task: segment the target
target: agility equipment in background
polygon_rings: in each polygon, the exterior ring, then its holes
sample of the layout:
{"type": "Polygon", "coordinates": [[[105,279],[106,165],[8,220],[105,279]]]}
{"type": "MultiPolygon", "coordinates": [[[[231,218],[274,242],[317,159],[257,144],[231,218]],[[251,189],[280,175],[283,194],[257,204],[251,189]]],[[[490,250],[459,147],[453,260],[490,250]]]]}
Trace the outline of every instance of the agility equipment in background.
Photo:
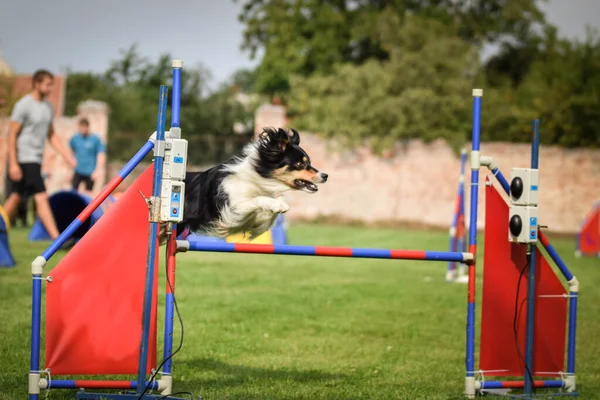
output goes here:
{"type": "Polygon", "coordinates": [[[200,235],[193,233],[189,234],[183,233],[177,239],[184,239],[192,241],[239,243],[266,244],[279,245],[288,244],[284,215],[280,214],[276,220],[272,228],[252,240],[248,239],[246,235],[240,234],[230,236],[225,239],[204,235],[200,235]]]}
{"type": "Polygon", "coordinates": [[[14,267],[16,264],[14,259],[10,250],[9,238],[10,224],[10,220],[4,209],[0,205],[0,268],[5,267],[14,267]]]}
{"type": "MultiPolygon", "coordinates": [[[[465,148],[461,151],[460,166],[460,172],[458,188],[452,221],[449,233],[450,238],[449,251],[458,251],[467,252],[465,221],[465,209],[464,205],[465,201],[464,180],[465,176],[465,167],[467,156],[467,152],[465,148]]],[[[446,282],[468,283],[468,278],[466,275],[466,265],[453,262],[449,262],[447,267],[446,282]]]]}
{"type": "MultiPolygon", "coordinates": [[[[529,265],[524,296],[515,296],[517,300],[527,297],[524,363],[514,356],[515,343],[504,337],[501,345],[506,354],[504,359],[491,349],[489,342],[498,328],[506,337],[508,317],[493,319],[497,312],[511,312],[505,295],[516,287],[522,274],[517,269],[524,250],[508,242],[509,235],[507,206],[489,192],[488,217],[492,221],[487,230],[485,259],[496,257],[496,267],[484,272],[484,296],[482,330],[482,366],[496,366],[505,376],[524,375],[526,381],[491,381],[482,379],[495,371],[475,369],[475,307],[478,188],[480,166],[487,166],[508,194],[509,184],[490,158],[481,156],[479,150],[479,133],[482,90],[474,89],[471,191],[469,234],[469,252],[379,249],[177,240],[174,233],[183,215],[184,182],[188,143],[181,139],[179,120],[182,62],[175,60],[173,64],[172,122],[170,131],[165,131],[167,88],[161,85],[156,132],[128,163],[61,233],[59,237],[32,264],[32,316],[29,400],[39,400],[41,389],[60,388],[82,389],[75,394],[77,399],[172,399],[172,358],[176,256],[178,252],[193,251],[387,259],[456,262],[468,264],[467,340],[465,393],[469,398],[491,389],[524,387],[526,394],[530,394],[532,387],[562,387],[570,395],[575,394],[575,329],[578,283],[540,230],[539,240],[568,281],[569,322],[567,373],[560,372],[560,379],[532,381],[524,370],[536,375],[548,373],[555,376],[563,358],[558,349],[564,344],[564,333],[557,332],[547,335],[550,326],[565,326],[565,293],[542,257],[526,251],[529,265]],[[47,276],[43,278],[43,268],[64,242],[78,231],[124,179],[154,148],[154,161],[106,213],[82,234],[82,238],[47,276]],[[157,368],[156,347],[158,228],[159,223],[168,223],[167,232],[171,232],[166,248],[166,289],[163,361],[157,368]],[[87,374],[131,374],[137,372],[137,380],[57,380],[56,375],[87,374]],[[46,285],[46,369],[40,370],[42,282],[46,285]],[[90,388],[136,390],[118,394],[85,392],[90,388]],[[502,290],[489,290],[489,279],[502,290]],[[549,303],[558,310],[548,318],[549,303]],[[147,394],[148,390],[160,391],[160,395],[147,394]],[[551,370],[545,372],[534,369],[547,367],[551,370]],[[540,300],[533,308],[535,297],[540,300]]],[[[519,329],[516,341],[522,344],[523,335],[519,329]]],[[[537,238],[537,222],[532,237],[537,238]]],[[[540,143],[535,138],[534,148],[540,143]]]]}
{"type": "Polygon", "coordinates": [[[476,260],[478,190],[480,167],[485,166],[493,173],[486,178],[486,218],[480,356],[480,368],[475,368],[475,328],[476,262],[468,266],[467,341],[465,393],[469,398],[499,390],[523,389],[525,398],[530,398],[535,388],[560,388],[565,392],[560,395],[576,395],[575,356],[577,303],[579,288],[578,280],[571,273],[540,228],[537,216],[539,135],[539,119],[533,122],[531,156],[531,168],[513,168],[510,185],[491,157],[480,155],[480,134],[482,90],[476,88],[473,92],[473,127],[471,161],[471,199],[469,234],[470,251],[476,260]],[[543,246],[566,280],[569,288],[568,294],[538,249],[538,243],[543,246]],[[497,179],[498,184],[510,198],[510,208],[493,186],[492,176],[497,179]],[[523,376],[524,380],[490,380],[486,377],[519,376],[523,376]],[[564,369],[565,337],[564,328],[568,321],[567,364],[564,369]],[[534,380],[538,377],[555,379],[534,380]],[[567,319],[567,301],[569,310],[567,319]]]}
{"type": "Polygon", "coordinates": [[[597,202],[582,222],[576,237],[576,251],[575,253],[577,257],[585,256],[596,257],[600,257],[600,202],[597,202]]]}
{"type": "MultiPolygon", "coordinates": [[[[83,210],[92,202],[92,198],[74,190],[67,191],[58,191],[49,196],[49,201],[52,212],[56,222],[59,233],[64,231],[83,210]]],[[[85,234],[100,218],[108,207],[116,201],[115,197],[109,196],[98,209],[94,210],[90,218],[82,224],[73,236],[78,239],[82,238],[85,234]]],[[[32,227],[27,238],[31,241],[50,241],[51,237],[38,217],[32,227]]]]}

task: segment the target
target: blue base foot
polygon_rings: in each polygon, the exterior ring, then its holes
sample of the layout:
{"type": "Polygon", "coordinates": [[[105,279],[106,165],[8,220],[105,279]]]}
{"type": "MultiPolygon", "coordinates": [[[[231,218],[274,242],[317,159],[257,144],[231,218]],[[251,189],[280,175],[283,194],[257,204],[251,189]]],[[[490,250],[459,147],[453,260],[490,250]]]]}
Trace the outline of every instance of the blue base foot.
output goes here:
{"type": "MultiPolygon", "coordinates": [[[[191,400],[188,398],[173,397],[169,395],[151,394],[146,394],[140,399],[139,395],[134,392],[128,393],[113,394],[109,393],[91,393],[81,390],[76,393],[76,400],[84,399],[105,400],[159,400],[191,400]]],[[[202,400],[202,397],[198,397],[197,400],[202,400]]]]}

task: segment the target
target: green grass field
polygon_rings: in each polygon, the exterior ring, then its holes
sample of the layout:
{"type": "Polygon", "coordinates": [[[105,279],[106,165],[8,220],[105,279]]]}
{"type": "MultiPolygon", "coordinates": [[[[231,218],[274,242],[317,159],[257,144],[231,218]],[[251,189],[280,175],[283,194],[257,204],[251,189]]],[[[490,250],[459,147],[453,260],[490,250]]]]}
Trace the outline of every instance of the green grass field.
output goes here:
{"type": "MultiPolygon", "coordinates": [[[[174,359],[174,391],[189,391],[208,399],[461,399],[464,383],[466,304],[466,286],[444,283],[446,263],[252,255],[187,253],[179,257],[177,277],[177,298],[185,326],[185,339],[182,351],[174,359]]],[[[30,311],[30,262],[45,249],[46,243],[28,243],[25,230],[12,230],[11,245],[19,264],[17,268],[0,270],[0,399],[26,399],[29,362],[30,311]]],[[[581,283],[581,291],[578,326],[577,383],[582,399],[600,398],[600,261],[596,259],[574,260],[574,241],[561,239],[552,241],[581,283]]],[[[447,232],[418,231],[300,224],[292,227],[289,233],[291,243],[296,244],[442,250],[447,249],[447,232]]],[[[74,391],[51,390],[49,399],[74,398],[74,391]]],[[[163,296],[160,298],[159,322],[164,316],[163,296]]],[[[175,344],[179,339],[179,328],[176,324],[175,344]]],[[[161,267],[161,290],[165,285],[161,267]]]]}

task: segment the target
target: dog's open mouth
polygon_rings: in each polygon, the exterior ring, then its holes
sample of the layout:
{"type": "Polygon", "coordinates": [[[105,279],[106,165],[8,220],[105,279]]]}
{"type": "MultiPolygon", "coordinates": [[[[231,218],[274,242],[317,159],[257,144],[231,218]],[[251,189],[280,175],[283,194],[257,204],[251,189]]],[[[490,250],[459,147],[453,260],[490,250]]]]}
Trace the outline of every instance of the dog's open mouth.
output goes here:
{"type": "Polygon", "coordinates": [[[309,192],[316,192],[319,190],[318,189],[317,185],[309,181],[301,179],[295,179],[294,182],[295,187],[300,190],[305,190],[309,192]]]}

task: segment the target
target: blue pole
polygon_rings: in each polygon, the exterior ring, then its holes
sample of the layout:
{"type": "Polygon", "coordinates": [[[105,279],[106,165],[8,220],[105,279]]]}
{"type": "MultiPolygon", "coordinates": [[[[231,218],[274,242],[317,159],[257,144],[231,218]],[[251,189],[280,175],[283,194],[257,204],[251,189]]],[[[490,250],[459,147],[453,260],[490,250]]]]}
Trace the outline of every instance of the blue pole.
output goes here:
{"type": "Polygon", "coordinates": [[[462,230],[462,235],[458,239],[458,246],[459,251],[467,252],[465,232],[464,215],[465,209],[464,205],[465,201],[465,187],[464,183],[465,171],[465,167],[467,159],[467,153],[464,149],[461,155],[461,173],[459,194],[460,198],[459,209],[459,222],[461,225],[458,229],[462,230]],[[461,223],[460,217],[463,218],[461,223]]]}
{"type": "MultiPolygon", "coordinates": [[[[479,89],[473,89],[473,116],[472,139],[472,150],[471,157],[477,159],[476,163],[471,162],[471,182],[470,205],[469,240],[469,251],[473,254],[474,262],[476,258],[477,231],[478,194],[479,174],[481,107],[482,102],[483,90],[479,89]]],[[[474,396],[475,344],[475,281],[476,277],[475,270],[475,262],[468,267],[469,271],[468,295],[466,351],[466,366],[467,390],[473,393],[466,393],[474,396]]]]}
{"type": "MultiPolygon", "coordinates": [[[[528,254],[529,261],[527,297],[527,309],[526,332],[525,364],[526,370],[524,375],[525,387],[524,393],[529,396],[532,392],[533,384],[532,380],[534,372],[533,369],[533,352],[535,320],[535,288],[536,266],[536,245],[528,245],[529,255],[528,254]]],[[[540,139],[539,124],[539,120],[535,119],[532,124],[533,136],[531,152],[531,169],[539,169],[539,143],[540,139]]]]}
{"type": "Polygon", "coordinates": [[[576,322],[577,314],[578,292],[571,291],[570,294],[569,305],[568,334],[567,373],[571,375],[575,373],[575,355],[576,333],[576,322]]]}
{"type": "MultiPolygon", "coordinates": [[[[40,347],[41,335],[40,326],[41,314],[42,278],[42,274],[33,274],[32,279],[32,308],[31,337],[30,370],[30,374],[37,374],[40,369],[40,347]]],[[[40,396],[37,394],[29,394],[29,400],[37,400],[40,396]]]]}
{"type": "Polygon", "coordinates": [[[180,127],[180,110],[181,88],[181,75],[183,63],[179,60],[174,60],[172,65],[173,67],[172,71],[173,75],[172,96],[172,118],[171,127],[180,127]]]}
{"type": "MultiPolygon", "coordinates": [[[[148,348],[152,301],[154,271],[156,256],[156,245],[158,230],[158,215],[151,211],[150,229],[145,290],[143,314],[142,336],[141,341],[137,384],[136,393],[140,396],[146,390],[145,381],[148,353],[148,348]]],[[[152,200],[155,202],[160,201],[162,174],[164,154],[165,122],[168,94],[168,87],[161,84],[159,99],[159,107],[156,130],[157,134],[154,154],[154,172],[152,200]]],[[[158,213],[160,208],[156,207],[158,213]]]]}
{"type": "Polygon", "coordinates": [[[549,241],[542,229],[538,229],[538,236],[539,240],[563,275],[567,281],[571,281],[574,276],[559,255],[553,246],[549,241]]]}
{"type": "Polygon", "coordinates": [[[497,167],[492,170],[492,172],[507,194],[509,194],[510,187],[508,182],[500,170],[497,167]]]}
{"type": "MultiPolygon", "coordinates": [[[[166,301],[164,337],[163,356],[163,360],[168,360],[164,363],[163,370],[163,375],[170,375],[172,371],[172,359],[170,358],[172,353],[174,320],[174,294],[169,287],[166,294],[166,301]]],[[[171,127],[179,127],[180,123],[181,80],[182,62],[174,59],[172,71],[173,75],[171,127]]],[[[170,282],[174,289],[174,281],[175,273],[172,272],[173,280],[170,282]]],[[[177,225],[173,223],[173,229],[176,233],[177,225]]],[[[167,252],[171,248],[168,243],[167,252]]],[[[175,260],[173,260],[173,268],[175,268],[175,260]]],[[[173,251],[176,251],[176,246],[174,246],[173,251]]],[[[171,274],[170,269],[166,274],[171,274]]]]}

